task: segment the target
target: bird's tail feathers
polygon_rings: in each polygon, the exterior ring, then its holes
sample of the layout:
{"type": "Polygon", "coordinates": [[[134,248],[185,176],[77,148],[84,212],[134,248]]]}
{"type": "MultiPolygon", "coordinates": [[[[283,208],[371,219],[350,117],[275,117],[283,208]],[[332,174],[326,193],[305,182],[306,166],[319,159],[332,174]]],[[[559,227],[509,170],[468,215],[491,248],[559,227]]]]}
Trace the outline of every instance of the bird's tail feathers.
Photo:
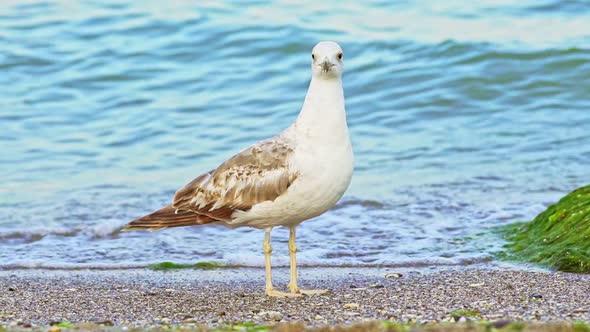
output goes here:
{"type": "Polygon", "coordinates": [[[129,222],[122,230],[123,231],[145,230],[154,231],[167,228],[197,225],[214,222],[215,220],[207,216],[198,214],[194,212],[185,210],[179,211],[170,205],[165,207],[152,213],[129,222]]]}

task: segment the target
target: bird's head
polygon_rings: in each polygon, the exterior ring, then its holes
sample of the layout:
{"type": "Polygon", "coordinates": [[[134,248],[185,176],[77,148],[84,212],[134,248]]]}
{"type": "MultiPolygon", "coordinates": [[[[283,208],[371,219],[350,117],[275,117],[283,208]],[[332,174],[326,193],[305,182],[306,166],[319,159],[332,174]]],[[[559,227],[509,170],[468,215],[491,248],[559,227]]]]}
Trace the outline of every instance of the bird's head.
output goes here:
{"type": "Polygon", "coordinates": [[[337,43],[330,41],[321,41],[312,49],[312,76],[325,79],[332,79],[341,77],[343,70],[343,52],[341,47],[337,43]]]}

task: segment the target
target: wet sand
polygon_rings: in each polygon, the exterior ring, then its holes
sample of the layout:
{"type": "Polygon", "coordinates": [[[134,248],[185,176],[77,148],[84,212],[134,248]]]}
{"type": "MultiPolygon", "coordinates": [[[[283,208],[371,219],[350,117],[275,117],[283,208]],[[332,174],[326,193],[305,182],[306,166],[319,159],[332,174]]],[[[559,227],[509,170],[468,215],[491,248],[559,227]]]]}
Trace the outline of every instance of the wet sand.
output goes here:
{"type": "MultiPolygon", "coordinates": [[[[268,325],[283,322],[300,322],[308,327],[339,324],[352,324],[369,320],[386,320],[421,323],[477,320],[546,321],[590,321],[590,276],[562,273],[497,270],[480,267],[471,269],[405,270],[370,268],[301,268],[299,285],[303,288],[326,288],[332,290],[330,294],[278,299],[264,296],[264,269],[258,268],[199,270],[179,270],[166,272],[143,270],[26,270],[0,271],[0,324],[6,327],[25,324],[36,326],[46,326],[56,322],[91,322],[117,326],[140,327],[171,325],[192,326],[202,324],[213,326],[236,322],[251,322],[268,325]]],[[[274,270],[276,286],[284,286],[288,281],[288,269],[278,267],[274,270]]]]}

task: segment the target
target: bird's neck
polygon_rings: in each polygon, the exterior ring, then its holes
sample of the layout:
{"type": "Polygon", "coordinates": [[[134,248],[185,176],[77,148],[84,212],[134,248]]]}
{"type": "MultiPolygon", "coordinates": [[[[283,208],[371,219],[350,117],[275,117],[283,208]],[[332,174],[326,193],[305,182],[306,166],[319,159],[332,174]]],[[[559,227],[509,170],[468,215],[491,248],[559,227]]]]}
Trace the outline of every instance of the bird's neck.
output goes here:
{"type": "Polygon", "coordinates": [[[348,131],[346,119],[343,89],[341,78],[327,79],[312,77],[306,97],[301,111],[295,124],[298,134],[311,138],[318,137],[332,137],[335,139],[340,139],[344,136],[348,137],[348,131]]]}

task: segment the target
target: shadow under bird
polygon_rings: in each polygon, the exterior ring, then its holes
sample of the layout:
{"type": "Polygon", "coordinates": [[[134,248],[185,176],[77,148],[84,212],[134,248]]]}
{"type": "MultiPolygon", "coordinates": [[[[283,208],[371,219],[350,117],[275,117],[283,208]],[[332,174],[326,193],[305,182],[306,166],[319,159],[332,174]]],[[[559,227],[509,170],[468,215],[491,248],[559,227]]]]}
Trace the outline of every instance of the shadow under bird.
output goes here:
{"type": "Polygon", "coordinates": [[[312,76],[302,108],[295,122],[277,136],[258,142],[230,158],[215,169],[201,175],[176,192],[172,202],[167,206],[150,214],[132,221],[125,226],[124,230],[156,230],[173,227],[212,224],[220,224],[231,228],[247,226],[265,230],[264,249],[266,272],[266,295],[281,297],[323,293],[323,290],[303,290],[298,287],[296,264],[296,227],[304,221],[320,215],[333,207],[342,196],[350,183],[353,171],[353,153],[346,120],[344,96],[342,84],[343,62],[343,51],[336,42],[324,41],[313,47],[311,68],[312,76]],[[290,232],[289,243],[291,280],[288,285],[289,293],[273,289],[270,257],[272,250],[270,239],[271,230],[277,226],[289,227],[290,232]]]}

